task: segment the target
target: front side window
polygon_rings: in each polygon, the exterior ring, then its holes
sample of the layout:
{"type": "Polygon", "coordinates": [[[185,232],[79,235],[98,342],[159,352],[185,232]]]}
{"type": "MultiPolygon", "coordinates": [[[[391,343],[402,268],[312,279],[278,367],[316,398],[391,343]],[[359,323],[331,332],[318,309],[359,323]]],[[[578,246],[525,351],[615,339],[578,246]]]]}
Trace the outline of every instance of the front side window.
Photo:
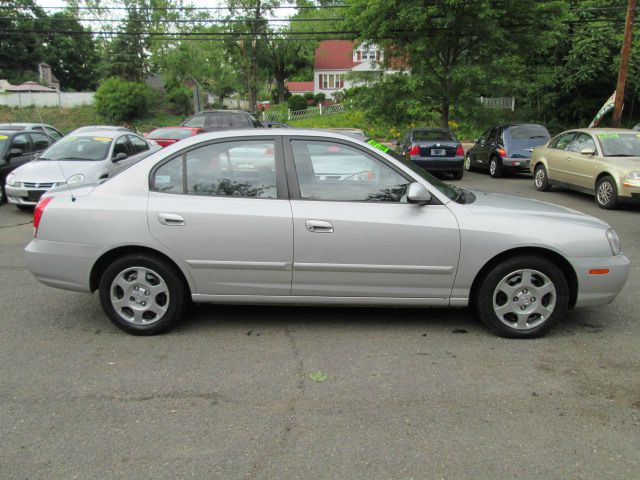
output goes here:
{"type": "Polygon", "coordinates": [[[122,136],[117,140],[115,144],[114,149],[112,156],[114,159],[118,154],[122,153],[126,154],[128,156],[130,152],[128,142],[126,136],[122,136]]]}
{"type": "Polygon", "coordinates": [[[17,149],[21,150],[22,154],[28,153],[32,150],[30,148],[30,143],[28,138],[26,134],[19,134],[14,137],[12,141],[10,149],[17,149]]]}
{"type": "Polygon", "coordinates": [[[30,134],[34,143],[34,151],[40,151],[45,150],[52,142],[49,136],[43,133],[35,132],[35,131],[30,134]]]}
{"type": "Polygon", "coordinates": [[[263,140],[226,142],[202,146],[173,159],[156,170],[153,181],[154,189],[161,192],[176,193],[203,196],[224,196],[258,198],[277,198],[275,149],[274,140],[263,140]]]}
{"type": "Polygon", "coordinates": [[[592,149],[595,153],[596,149],[595,143],[591,137],[591,136],[585,133],[579,133],[569,145],[566,149],[568,151],[579,153],[584,149],[592,149]]]}
{"type": "Polygon", "coordinates": [[[302,199],[313,200],[371,202],[403,202],[408,186],[411,182],[388,166],[371,156],[353,147],[331,142],[295,140],[292,143],[295,165],[302,199]]]}

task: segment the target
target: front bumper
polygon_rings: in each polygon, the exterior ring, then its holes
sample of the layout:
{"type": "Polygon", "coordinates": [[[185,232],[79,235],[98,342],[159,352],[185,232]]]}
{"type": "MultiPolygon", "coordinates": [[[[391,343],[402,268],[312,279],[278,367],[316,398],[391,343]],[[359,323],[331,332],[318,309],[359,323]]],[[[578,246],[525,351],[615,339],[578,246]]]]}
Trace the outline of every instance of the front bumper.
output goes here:
{"type": "Polygon", "coordinates": [[[8,202],[15,205],[35,206],[43,194],[52,187],[46,188],[28,188],[5,185],[5,190],[8,202]]]}
{"type": "Polygon", "coordinates": [[[450,157],[448,158],[439,156],[437,157],[431,157],[411,156],[410,160],[417,165],[426,170],[431,171],[455,171],[463,169],[464,159],[462,156],[456,157],[450,157]]]}
{"type": "Polygon", "coordinates": [[[640,180],[635,180],[621,179],[620,183],[621,183],[619,194],[622,198],[623,196],[625,200],[629,200],[635,202],[640,202],[640,180]]]}
{"type": "Polygon", "coordinates": [[[25,249],[26,267],[35,277],[39,281],[51,287],[82,292],[90,292],[90,272],[95,262],[99,257],[102,251],[102,247],[91,245],[67,243],[43,240],[34,237],[25,249]]]}
{"type": "Polygon", "coordinates": [[[630,271],[630,260],[623,255],[608,257],[575,257],[569,259],[577,275],[578,285],[578,291],[576,307],[606,304],[611,303],[620,292],[624,286],[630,271]],[[592,269],[608,269],[610,273],[596,275],[588,273],[592,269]]]}

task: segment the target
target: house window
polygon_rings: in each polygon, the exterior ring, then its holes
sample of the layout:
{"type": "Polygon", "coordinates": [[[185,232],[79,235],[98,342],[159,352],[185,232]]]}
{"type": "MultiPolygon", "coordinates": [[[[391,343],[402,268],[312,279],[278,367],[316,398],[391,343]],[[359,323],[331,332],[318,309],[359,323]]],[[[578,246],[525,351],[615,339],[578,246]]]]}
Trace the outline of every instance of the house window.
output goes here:
{"type": "Polygon", "coordinates": [[[344,82],[342,74],[322,74],[321,77],[321,83],[322,89],[338,89],[344,87],[344,82]]]}
{"type": "Polygon", "coordinates": [[[356,50],[356,61],[360,62],[361,60],[362,62],[362,51],[358,50],[357,52],[356,50]]]}

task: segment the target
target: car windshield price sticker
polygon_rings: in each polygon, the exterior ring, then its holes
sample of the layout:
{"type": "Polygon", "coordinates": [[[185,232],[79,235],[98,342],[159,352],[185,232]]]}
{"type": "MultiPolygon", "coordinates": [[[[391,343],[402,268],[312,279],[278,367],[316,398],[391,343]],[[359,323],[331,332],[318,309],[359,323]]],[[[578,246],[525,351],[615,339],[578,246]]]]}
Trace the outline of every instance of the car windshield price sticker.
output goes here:
{"type": "Polygon", "coordinates": [[[3,140],[8,138],[8,136],[4,135],[0,135],[0,139],[1,139],[3,140]]]}
{"type": "Polygon", "coordinates": [[[368,144],[386,153],[387,152],[390,150],[389,148],[377,141],[373,139],[371,139],[367,141],[368,144]]]}
{"type": "Polygon", "coordinates": [[[103,137],[94,137],[94,140],[102,142],[110,142],[112,140],[111,138],[103,137]]]}
{"type": "Polygon", "coordinates": [[[615,139],[619,138],[619,135],[617,134],[597,134],[598,138],[605,139],[615,139]]]}

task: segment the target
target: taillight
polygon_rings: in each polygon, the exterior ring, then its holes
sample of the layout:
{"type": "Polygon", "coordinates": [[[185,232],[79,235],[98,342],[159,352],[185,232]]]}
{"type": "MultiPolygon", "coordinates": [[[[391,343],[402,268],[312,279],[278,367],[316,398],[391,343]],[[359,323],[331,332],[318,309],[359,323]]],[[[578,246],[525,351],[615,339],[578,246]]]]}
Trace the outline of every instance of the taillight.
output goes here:
{"type": "Polygon", "coordinates": [[[499,147],[497,150],[497,151],[501,157],[506,158],[508,156],[507,153],[506,149],[502,148],[504,147],[499,147]]]}
{"type": "Polygon", "coordinates": [[[45,196],[40,199],[37,204],[34,210],[33,225],[34,223],[34,237],[37,236],[37,232],[44,210],[49,203],[53,200],[54,196],[45,196]]]}
{"type": "Polygon", "coordinates": [[[463,156],[464,154],[464,149],[461,144],[456,149],[455,155],[458,156],[463,156]]]}
{"type": "Polygon", "coordinates": [[[419,156],[420,154],[420,148],[418,145],[414,145],[410,148],[409,153],[412,156],[419,156]]]}

